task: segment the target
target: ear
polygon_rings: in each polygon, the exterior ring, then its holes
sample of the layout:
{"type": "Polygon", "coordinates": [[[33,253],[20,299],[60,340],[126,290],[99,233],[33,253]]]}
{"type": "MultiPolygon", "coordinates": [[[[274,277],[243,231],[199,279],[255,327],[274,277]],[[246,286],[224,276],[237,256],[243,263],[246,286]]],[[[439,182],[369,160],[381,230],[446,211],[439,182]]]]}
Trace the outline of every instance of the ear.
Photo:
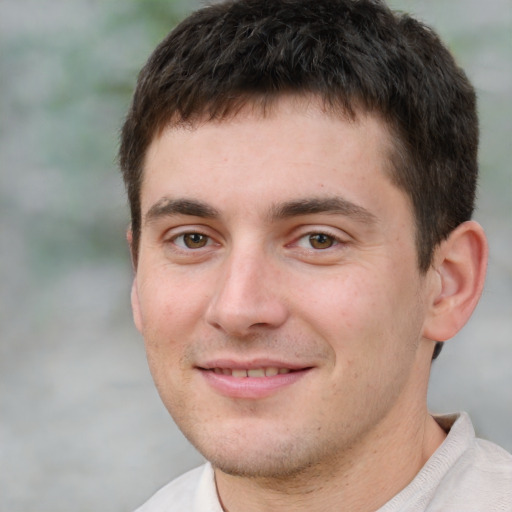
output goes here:
{"type": "Polygon", "coordinates": [[[132,227],[128,227],[126,234],[126,237],[128,244],[130,252],[131,259],[133,271],[136,272],[136,261],[134,249],[133,244],[133,232],[131,228],[132,227]]]}
{"type": "Polygon", "coordinates": [[[137,270],[136,265],[134,260],[133,243],[133,235],[130,227],[127,231],[126,236],[130,250],[130,252],[132,259],[132,266],[135,273],[132,285],[131,292],[131,300],[132,312],[135,326],[142,334],[142,318],[138,293],[138,288],[136,270],[137,270]]]}
{"type": "Polygon", "coordinates": [[[142,334],[143,330],[143,324],[139,298],[138,291],[137,277],[135,276],[132,284],[131,293],[131,300],[132,312],[134,323],[138,331],[142,334]]]}
{"type": "Polygon", "coordinates": [[[429,310],[425,321],[423,336],[428,339],[436,341],[445,341],[454,336],[464,325],[470,317],[481,295],[484,284],[488,255],[488,245],[483,229],[479,224],[473,221],[467,221],[458,226],[438,247],[435,252],[433,265],[429,271],[434,273],[432,291],[429,301],[429,310]]]}

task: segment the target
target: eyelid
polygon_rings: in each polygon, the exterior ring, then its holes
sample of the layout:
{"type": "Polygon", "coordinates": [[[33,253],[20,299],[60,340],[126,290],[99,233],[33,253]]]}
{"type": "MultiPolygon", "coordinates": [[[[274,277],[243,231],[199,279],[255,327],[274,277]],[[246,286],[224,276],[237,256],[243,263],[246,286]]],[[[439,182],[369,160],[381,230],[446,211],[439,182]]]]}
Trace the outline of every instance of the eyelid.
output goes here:
{"type": "MultiPolygon", "coordinates": [[[[298,242],[312,235],[324,235],[333,239],[335,243],[327,249],[323,249],[323,251],[336,247],[340,245],[345,245],[350,242],[351,238],[347,233],[336,228],[332,228],[324,226],[312,226],[308,225],[301,228],[299,233],[293,239],[289,246],[295,246],[300,247],[298,242]]],[[[315,249],[312,247],[307,249],[317,252],[322,251],[321,249],[315,249]]]]}
{"type": "Polygon", "coordinates": [[[309,250],[317,252],[324,252],[334,248],[338,246],[343,243],[338,239],[330,234],[318,232],[319,233],[312,233],[304,235],[298,238],[295,244],[298,247],[302,249],[309,250]],[[312,243],[311,237],[315,235],[322,235],[327,237],[332,240],[332,244],[327,247],[323,248],[314,247],[312,243]],[[304,245],[302,245],[302,241],[304,241],[304,245]]]}
{"type": "Polygon", "coordinates": [[[177,235],[171,238],[171,241],[182,250],[198,250],[207,247],[211,246],[213,243],[213,239],[209,236],[202,233],[192,232],[186,232],[177,235]],[[188,235],[199,235],[207,239],[206,244],[200,247],[193,248],[191,247],[187,247],[183,239],[188,235]],[[177,240],[182,238],[183,244],[177,243],[177,240]]]}
{"type": "Polygon", "coordinates": [[[198,251],[202,249],[210,247],[215,244],[219,245],[217,237],[212,234],[210,229],[202,225],[185,225],[172,228],[165,232],[162,237],[163,244],[168,244],[172,243],[178,250],[185,251],[198,251]],[[195,249],[189,248],[183,245],[177,244],[176,241],[179,238],[192,234],[197,234],[205,237],[209,240],[204,247],[195,249]]]}

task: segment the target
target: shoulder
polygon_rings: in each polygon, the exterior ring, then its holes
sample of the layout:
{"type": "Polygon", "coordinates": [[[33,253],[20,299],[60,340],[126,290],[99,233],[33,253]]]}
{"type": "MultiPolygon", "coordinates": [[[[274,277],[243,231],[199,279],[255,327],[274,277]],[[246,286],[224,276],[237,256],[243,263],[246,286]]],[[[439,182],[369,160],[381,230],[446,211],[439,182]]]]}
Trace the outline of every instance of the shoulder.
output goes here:
{"type": "Polygon", "coordinates": [[[203,475],[207,469],[207,465],[203,465],[188,472],[182,475],[162,488],[145,503],[134,512],[181,512],[185,510],[189,511],[193,511],[193,504],[203,475]]]}
{"type": "Polygon", "coordinates": [[[475,433],[469,416],[465,413],[435,417],[441,427],[448,432],[448,436],[409,485],[382,508],[378,512],[484,512],[512,512],[512,455],[493,443],[475,437],[475,433]]]}
{"type": "Polygon", "coordinates": [[[454,503],[466,503],[469,511],[475,510],[498,511],[512,511],[512,455],[500,447],[488,441],[476,438],[447,473],[440,484],[438,494],[454,503]]]}
{"type": "MultiPolygon", "coordinates": [[[[469,417],[463,414],[453,430],[470,430],[474,434],[465,438],[465,448],[453,463],[439,483],[434,504],[438,501],[445,507],[450,505],[450,510],[479,511],[484,510],[489,512],[496,511],[512,511],[512,455],[494,443],[475,437],[469,417]]],[[[465,437],[459,432],[454,432],[454,438],[459,440],[465,437]]]]}

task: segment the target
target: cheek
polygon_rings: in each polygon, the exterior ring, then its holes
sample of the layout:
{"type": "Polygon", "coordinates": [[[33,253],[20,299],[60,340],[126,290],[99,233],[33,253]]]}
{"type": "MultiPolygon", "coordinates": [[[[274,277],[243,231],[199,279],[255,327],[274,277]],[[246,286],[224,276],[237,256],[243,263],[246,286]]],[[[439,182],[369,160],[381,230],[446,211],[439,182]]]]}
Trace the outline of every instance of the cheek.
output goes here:
{"type": "Polygon", "coordinates": [[[365,358],[370,361],[374,357],[386,357],[384,352],[393,353],[400,349],[400,344],[406,342],[406,337],[415,337],[420,328],[416,320],[420,320],[417,289],[412,281],[399,276],[394,277],[391,269],[384,269],[380,272],[372,272],[365,268],[348,267],[318,286],[307,288],[315,292],[310,294],[307,302],[301,301],[308,306],[302,310],[307,320],[331,345],[335,352],[347,360],[365,358]],[[403,322],[409,318],[412,322],[403,322]]]}
{"type": "Polygon", "coordinates": [[[305,311],[313,325],[330,330],[334,333],[338,331],[352,330],[357,331],[368,329],[378,317],[386,315],[382,308],[386,303],[380,304],[384,290],[380,284],[363,273],[348,270],[331,277],[323,282],[307,287],[314,292],[310,293],[307,301],[302,301],[308,305],[305,311]]]}
{"type": "Polygon", "coordinates": [[[153,281],[142,281],[139,294],[141,315],[143,326],[142,332],[146,353],[149,368],[158,391],[163,401],[169,410],[174,409],[176,403],[180,401],[180,384],[185,376],[186,362],[184,356],[193,327],[194,309],[190,301],[172,285],[161,278],[153,281]]]}
{"type": "Polygon", "coordinates": [[[330,347],[334,357],[330,381],[324,392],[327,397],[326,403],[334,396],[341,409],[354,410],[364,415],[368,409],[381,410],[384,405],[395,399],[405,384],[415,359],[415,353],[421,334],[422,310],[412,283],[405,280],[380,279],[375,275],[353,271],[343,279],[337,278],[316,297],[307,311],[307,321],[330,347]]]}
{"type": "MultiPolygon", "coordinates": [[[[142,322],[142,331],[149,368],[161,395],[166,393],[166,389],[175,388],[177,383],[182,379],[186,368],[186,352],[192,338],[197,337],[197,328],[202,317],[202,307],[201,295],[197,287],[181,286],[174,280],[170,281],[165,279],[160,275],[158,279],[147,280],[140,280],[139,295],[140,315],[142,322]]],[[[170,397],[165,397],[164,402],[168,402],[170,397]]]]}
{"type": "Polygon", "coordinates": [[[140,279],[139,297],[140,311],[145,333],[152,334],[161,333],[174,338],[173,333],[185,332],[190,329],[191,324],[196,322],[202,315],[208,299],[205,290],[205,286],[203,280],[181,279],[177,276],[168,275],[164,272],[155,272],[145,278],[140,279]]]}

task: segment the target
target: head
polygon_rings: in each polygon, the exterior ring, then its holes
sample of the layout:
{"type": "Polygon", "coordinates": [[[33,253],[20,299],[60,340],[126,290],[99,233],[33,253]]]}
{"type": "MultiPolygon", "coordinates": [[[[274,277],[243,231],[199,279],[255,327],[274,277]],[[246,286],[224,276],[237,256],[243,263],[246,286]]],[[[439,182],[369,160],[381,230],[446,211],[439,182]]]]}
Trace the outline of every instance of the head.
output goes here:
{"type": "Polygon", "coordinates": [[[370,112],[382,118],[393,136],[394,150],[391,156],[390,178],[409,196],[414,211],[419,269],[424,271],[429,267],[435,247],[457,226],[472,217],[477,176],[478,125],[474,90],[463,71],[457,66],[452,56],[433,31],[407,15],[393,13],[382,2],[369,0],[328,0],[320,2],[297,0],[240,0],[215,4],[194,13],[169,34],[155,50],[140,74],[132,105],[123,128],[119,158],[130,201],[133,257],[136,265],[141,222],[140,195],[146,152],[152,141],[165,127],[192,124],[198,120],[230,118],[247,104],[263,111],[285,94],[312,95],[321,99],[325,108],[342,116],[354,118],[361,113],[370,112]]]}
{"type": "Polygon", "coordinates": [[[145,339],[150,367],[161,396],[180,427],[205,456],[229,474],[258,476],[289,475],[328,460],[333,463],[371,437],[379,443],[391,432],[398,433],[405,413],[418,416],[426,405],[426,390],[434,342],[450,338],[470,315],[481,289],[486,247],[480,228],[466,222],[471,216],[476,178],[477,127],[473,89],[444,46],[431,31],[409,17],[395,15],[379,2],[338,0],[239,0],[216,4],[192,14],[159,45],[142,71],[122,135],[120,157],[132,211],[131,246],[136,273],[132,294],[135,322],[145,339]]]}

